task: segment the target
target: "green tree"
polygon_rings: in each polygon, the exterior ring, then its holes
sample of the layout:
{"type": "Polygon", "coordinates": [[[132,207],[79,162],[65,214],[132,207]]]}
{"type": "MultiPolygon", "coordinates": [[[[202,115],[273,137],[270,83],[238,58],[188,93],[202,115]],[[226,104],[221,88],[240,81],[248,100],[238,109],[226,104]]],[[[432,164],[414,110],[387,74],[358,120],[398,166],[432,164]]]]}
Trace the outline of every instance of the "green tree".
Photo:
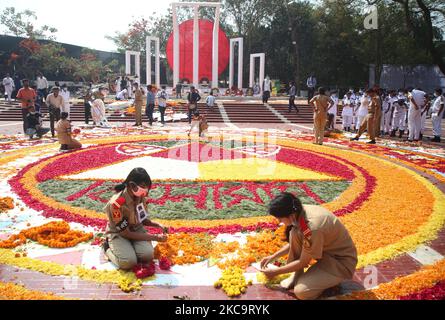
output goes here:
{"type": "Polygon", "coordinates": [[[34,24],[37,19],[35,12],[29,10],[19,11],[18,13],[14,7],[7,7],[0,14],[0,24],[3,25],[3,32],[6,34],[15,36],[20,37],[24,37],[34,39],[50,39],[54,40],[57,29],[46,25],[44,25],[40,28],[36,28],[34,24]]]}

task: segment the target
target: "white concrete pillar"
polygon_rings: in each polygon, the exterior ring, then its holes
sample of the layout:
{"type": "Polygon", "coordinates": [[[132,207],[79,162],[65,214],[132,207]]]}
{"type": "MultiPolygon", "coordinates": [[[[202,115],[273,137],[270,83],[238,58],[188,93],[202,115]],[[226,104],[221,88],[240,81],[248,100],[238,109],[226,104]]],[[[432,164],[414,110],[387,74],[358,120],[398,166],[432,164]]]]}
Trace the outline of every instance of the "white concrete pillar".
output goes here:
{"type": "Polygon", "coordinates": [[[193,38],[193,85],[197,88],[198,88],[199,82],[199,4],[195,4],[193,7],[194,11],[193,38]]]}
{"type": "Polygon", "coordinates": [[[255,58],[259,58],[260,60],[260,65],[259,84],[261,88],[265,77],[265,53],[257,53],[255,54],[251,54],[250,57],[250,72],[249,87],[253,87],[255,82],[254,75],[255,77],[255,58]]]}
{"type": "Polygon", "coordinates": [[[212,88],[218,88],[219,86],[218,80],[219,62],[219,27],[220,11],[220,7],[218,4],[215,8],[214,28],[213,29],[213,39],[212,60],[212,88]]]}
{"type": "Polygon", "coordinates": [[[151,43],[154,42],[155,44],[155,84],[159,89],[160,85],[160,45],[159,38],[157,37],[153,37],[147,36],[146,41],[146,52],[147,52],[146,56],[147,72],[147,85],[152,84],[152,79],[151,72],[152,74],[151,43]]]}
{"type": "Polygon", "coordinates": [[[135,56],[135,74],[138,78],[137,82],[140,83],[141,79],[140,78],[140,52],[133,51],[129,51],[127,50],[125,54],[126,54],[125,61],[126,59],[126,74],[134,75],[132,74],[131,73],[131,56],[135,56]]]}
{"type": "Polygon", "coordinates": [[[172,6],[173,26],[173,87],[175,87],[177,83],[179,83],[180,79],[179,78],[180,62],[179,41],[179,29],[177,13],[177,8],[178,4],[173,2],[172,6]]]}
{"type": "Polygon", "coordinates": [[[229,77],[229,88],[231,88],[234,84],[234,51],[235,43],[238,43],[238,78],[237,87],[240,89],[244,88],[243,87],[243,38],[232,38],[234,39],[230,39],[230,44],[229,77]]]}

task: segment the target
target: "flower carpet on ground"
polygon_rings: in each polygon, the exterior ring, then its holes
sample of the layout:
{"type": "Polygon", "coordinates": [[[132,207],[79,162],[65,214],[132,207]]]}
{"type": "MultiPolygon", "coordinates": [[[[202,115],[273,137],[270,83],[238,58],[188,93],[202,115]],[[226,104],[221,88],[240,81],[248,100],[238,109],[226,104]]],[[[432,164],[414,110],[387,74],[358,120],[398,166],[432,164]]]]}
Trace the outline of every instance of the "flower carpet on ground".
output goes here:
{"type": "MultiPolygon", "coordinates": [[[[0,177],[0,268],[16,268],[19,279],[21,270],[33,271],[46,276],[74,279],[100,285],[113,284],[125,292],[137,292],[152,287],[154,294],[168,288],[180,292],[181,288],[205,287],[232,298],[246,295],[257,286],[264,286],[258,267],[258,261],[285,245],[283,229],[274,218],[267,215],[267,204],[278,194],[285,191],[295,193],[305,205],[322,205],[337,215],[349,230],[359,252],[358,275],[373,267],[379,271],[386,265],[408,258],[421,246],[443,240],[445,217],[445,196],[442,189],[445,178],[445,160],[443,151],[433,146],[412,147],[386,142],[373,146],[350,142],[340,136],[327,139],[324,146],[312,145],[310,136],[293,131],[231,130],[226,129],[212,130],[208,140],[191,138],[174,129],[135,129],[123,127],[105,130],[83,129],[78,136],[84,146],[83,150],[61,153],[53,140],[25,141],[15,137],[0,136],[0,177]],[[168,242],[155,244],[155,265],[132,272],[119,271],[105,259],[101,248],[107,221],[103,208],[114,192],[113,187],[124,179],[133,167],[144,167],[153,179],[149,208],[150,218],[169,227],[168,242]]],[[[362,287],[347,295],[336,295],[342,299],[438,299],[443,296],[444,260],[437,259],[428,265],[417,264],[411,269],[381,277],[369,285],[354,279],[362,287]]],[[[26,280],[21,287],[0,277],[0,292],[11,292],[6,298],[11,299],[30,296],[44,299],[61,297],[27,288],[26,280]]],[[[277,292],[275,298],[288,294],[277,292]]],[[[160,230],[148,229],[154,234],[160,230]]]]}

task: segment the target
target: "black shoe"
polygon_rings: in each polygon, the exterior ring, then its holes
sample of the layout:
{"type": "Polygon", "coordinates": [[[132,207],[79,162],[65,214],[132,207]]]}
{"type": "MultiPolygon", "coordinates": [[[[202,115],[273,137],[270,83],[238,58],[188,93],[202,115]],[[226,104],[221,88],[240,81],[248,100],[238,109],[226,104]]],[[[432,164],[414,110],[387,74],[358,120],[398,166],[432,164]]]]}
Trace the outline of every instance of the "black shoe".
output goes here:
{"type": "Polygon", "coordinates": [[[109,245],[108,238],[105,238],[105,240],[102,245],[102,247],[105,253],[106,253],[109,248],[110,248],[109,245]]]}
{"type": "Polygon", "coordinates": [[[399,138],[402,138],[404,133],[404,130],[399,130],[399,138]]]}
{"type": "Polygon", "coordinates": [[[351,138],[350,141],[359,141],[359,137],[353,137],[355,138],[351,138]]]}
{"type": "Polygon", "coordinates": [[[372,141],[367,142],[367,144],[376,144],[376,141],[374,140],[370,140],[372,141]]]}
{"type": "Polygon", "coordinates": [[[390,137],[395,137],[396,135],[396,130],[392,130],[390,134],[390,137]]]}
{"type": "Polygon", "coordinates": [[[68,145],[64,144],[62,144],[60,148],[61,151],[65,151],[68,150],[68,145]]]}

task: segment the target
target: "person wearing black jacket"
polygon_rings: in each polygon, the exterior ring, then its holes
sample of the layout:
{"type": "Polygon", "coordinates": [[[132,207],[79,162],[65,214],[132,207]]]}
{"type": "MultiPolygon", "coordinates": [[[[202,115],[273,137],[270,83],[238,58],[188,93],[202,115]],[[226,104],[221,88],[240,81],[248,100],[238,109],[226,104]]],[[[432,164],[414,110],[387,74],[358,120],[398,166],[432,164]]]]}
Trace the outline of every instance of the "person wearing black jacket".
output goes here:
{"type": "Polygon", "coordinates": [[[26,134],[30,136],[30,140],[33,139],[34,135],[37,135],[38,138],[43,138],[41,137],[50,131],[50,129],[48,128],[43,128],[42,125],[42,120],[41,122],[42,115],[38,112],[35,111],[35,107],[31,105],[28,109],[29,112],[26,117],[27,117],[28,128],[27,129],[26,134]]]}
{"type": "Polygon", "coordinates": [[[187,98],[188,102],[188,119],[190,125],[191,123],[193,114],[198,111],[198,107],[197,103],[201,100],[201,97],[195,88],[195,87],[192,86],[190,89],[190,93],[189,91],[187,98]]]}

